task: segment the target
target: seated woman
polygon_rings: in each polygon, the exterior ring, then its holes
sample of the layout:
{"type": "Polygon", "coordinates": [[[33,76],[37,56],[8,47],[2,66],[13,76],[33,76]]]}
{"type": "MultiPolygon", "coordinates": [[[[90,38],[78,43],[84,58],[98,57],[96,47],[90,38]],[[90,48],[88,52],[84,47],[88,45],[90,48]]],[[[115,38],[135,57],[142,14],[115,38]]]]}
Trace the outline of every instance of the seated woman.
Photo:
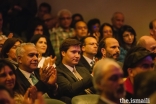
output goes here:
{"type": "MultiPolygon", "coordinates": [[[[38,58],[39,62],[38,66],[39,68],[42,67],[46,67],[44,66],[49,64],[47,63],[52,64],[55,62],[56,58],[56,57],[52,59],[52,56],[48,57],[47,58],[48,54],[47,56],[48,49],[47,40],[46,36],[42,35],[34,35],[30,41],[31,42],[35,44],[37,49],[39,53],[39,57],[38,58]]],[[[55,68],[55,63],[54,66],[55,68]]]]}
{"type": "Polygon", "coordinates": [[[36,87],[33,86],[29,88],[28,89],[26,94],[24,94],[24,92],[22,88],[19,83],[18,83],[16,79],[16,75],[14,67],[10,62],[4,59],[0,59],[0,85],[2,85],[6,87],[11,93],[12,94],[15,101],[15,104],[23,104],[23,100],[28,98],[28,94],[29,94],[29,98],[32,98],[30,99],[35,100],[36,98],[36,94],[37,92],[36,87]]]}
{"type": "Polygon", "coordinates": [[[47,38],[48,49],[47,53],[48,55],[52,55],[54,58],[55,54],[55,53],[52,45],[49,38],[50,35],[48,30],[45,25],[41,22],[37,22],[37,23],[32,24],[32,27],[31,25],[29,29],[28,29],[26,34],[27,38],[27,42],[30,42],[30,39],[35,35],[45,35],[47,38]]]}
{"type": "Polygon", "coordinates": [[[99,29],[100,31],[100,20],[96,18],[89,20],[87,24],[89,33],[91,36],[95,36],[97,39],[98,42],[99,40],[100,34],[99,29]]]}
{"type": "Polygon", "coordinates": [[[108,23],[103,23],[101,26],[99,31],[100,31],[99,43],[103,38],[113,37],[113,30],[112,25],[111,25],[108,23]]]}
{"type": "Polygon", "coordinates": [[[16,53],[16,49],[22,42],[23,41],[18,38],[10,38],[6,40],[3,45],[1,52],[1,58],[4,58],[8,60],[14,65],[15,69],[16,69],[18,63],[17,62],[16,53]]]}
{"type": "Polygon", "coordinates": [[[121,36],[119,41],[118,39],[120,46],[120,55],[118,59],[118,61],[123,62],[128,50],[129,50],[136,45],[136,33],[134,29],[130,26],[128,25],[123,25],[125,26],[121,27],[120,36],[121,36]]]}

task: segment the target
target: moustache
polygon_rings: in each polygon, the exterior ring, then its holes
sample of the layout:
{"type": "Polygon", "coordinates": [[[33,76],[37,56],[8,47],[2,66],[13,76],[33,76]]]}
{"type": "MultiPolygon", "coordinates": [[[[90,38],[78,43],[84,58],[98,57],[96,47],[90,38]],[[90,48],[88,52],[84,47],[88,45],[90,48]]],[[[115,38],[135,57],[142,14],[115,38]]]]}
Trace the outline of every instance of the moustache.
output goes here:
{"type": "Polygon", "coordinates": [[[120,55],[118,51],[117,53],[113,54],[113,56],[119,56],[120,55]]]}

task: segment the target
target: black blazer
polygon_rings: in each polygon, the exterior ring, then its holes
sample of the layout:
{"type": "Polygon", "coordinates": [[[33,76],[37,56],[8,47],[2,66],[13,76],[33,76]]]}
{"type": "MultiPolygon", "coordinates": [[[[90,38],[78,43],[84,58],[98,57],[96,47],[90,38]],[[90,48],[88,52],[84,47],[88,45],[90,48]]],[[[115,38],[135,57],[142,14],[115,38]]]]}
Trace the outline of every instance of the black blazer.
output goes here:
{"type": "Polygon", "coordinates": [[[66,66],[61,63],[56,68],[58,72],[57,75],[57,81],[59,88],[59,94],[61,94],[63,96],[67,96],[72,98],[74,96],[82,94],[86,94],[84,90],[88,88],[90,88],[92,92],[96,93],[95,92],[95,91],[93,87],[92,81],[92,77],[88,71],[83,67],[79,66],[75,66],[75,67],[77,71],[82,77],[83,79],[79,81],[77,79],[74,75],[66,66]]]}
{"type": "Polygon", "coordinates": [[[92,73],[92,69],[90,65],[87,61],[82,55],[79,61],[78,65],[81,66],[85,67],[90,73],[92,73]]]}
{"type": "MultiPolygon", "coordinates": [[[[55,98],[56,98],[56,94],[55,96],[56,92],[55,89],[56,91],[56,86],[50,86],[44,83],[40,80],[39,71],[39,69],[36,69],[34,72],[35,75],[38,80],[39,80],[35,85],[38,91],[40,91],[44,93],[46,93],[50,96],[48,97],[55,98]]],[[[16,73],[17,80],[23,88],[26,93],[26,90],[32,85],[30,83],[27,79],[19,69],[18,70],[17,68],[16,73]]]]}

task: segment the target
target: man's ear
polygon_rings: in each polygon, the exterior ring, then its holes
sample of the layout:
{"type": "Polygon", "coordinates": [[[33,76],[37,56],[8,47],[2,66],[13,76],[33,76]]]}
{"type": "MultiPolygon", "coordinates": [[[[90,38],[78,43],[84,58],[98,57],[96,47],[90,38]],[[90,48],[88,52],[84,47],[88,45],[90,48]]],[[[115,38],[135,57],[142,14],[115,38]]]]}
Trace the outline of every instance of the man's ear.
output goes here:
{"type": "Polygon", "coordinates": [[[150,35],[154,36],[153,35],[153,31],[154,30],[150,29],[150,35]]]}
{"type": "Polygon", "coordinates": [[[81,49],[83,50],[81,51],[85,51],[85,46],[83,45],[81,49]]]}
{"type": "Polygon", "coordinates": [[[64,51],[61,52],[61,53],[64,58],[66,52],[64,51]]]}
{"type": "Polygon", "coordinates": [[[128,74],[131,78],[132,77],[134,76],[133,71],[133,69],[132,68],[128,68],[127,72],[128,70],[128,74]]]}
{"type": "Polygon", "coordinates": [[[105,48],[101,48],[102,57],[106,57],[106,52],[105,48]]]}
{"type": "Polygon", "coordinates": [[[21,56],[17,56],[17,61],[18,63],[22,63],[22,59],[21,61],[22,57],[21,56]]]}

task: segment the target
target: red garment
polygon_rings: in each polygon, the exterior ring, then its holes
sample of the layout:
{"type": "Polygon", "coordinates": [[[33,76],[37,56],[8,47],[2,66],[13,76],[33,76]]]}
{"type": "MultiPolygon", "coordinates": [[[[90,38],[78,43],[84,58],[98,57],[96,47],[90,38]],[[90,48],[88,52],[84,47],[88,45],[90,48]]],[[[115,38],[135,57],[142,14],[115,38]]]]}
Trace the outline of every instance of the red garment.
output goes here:
{"type": "Polygon", "coordinates": [[[124,83],[124,84],[126,91],[130,93],[131,94],[133,94],[133,86],[132,81],[131,83],[129,76],[128,79],[127,77],[124,83]]]}

